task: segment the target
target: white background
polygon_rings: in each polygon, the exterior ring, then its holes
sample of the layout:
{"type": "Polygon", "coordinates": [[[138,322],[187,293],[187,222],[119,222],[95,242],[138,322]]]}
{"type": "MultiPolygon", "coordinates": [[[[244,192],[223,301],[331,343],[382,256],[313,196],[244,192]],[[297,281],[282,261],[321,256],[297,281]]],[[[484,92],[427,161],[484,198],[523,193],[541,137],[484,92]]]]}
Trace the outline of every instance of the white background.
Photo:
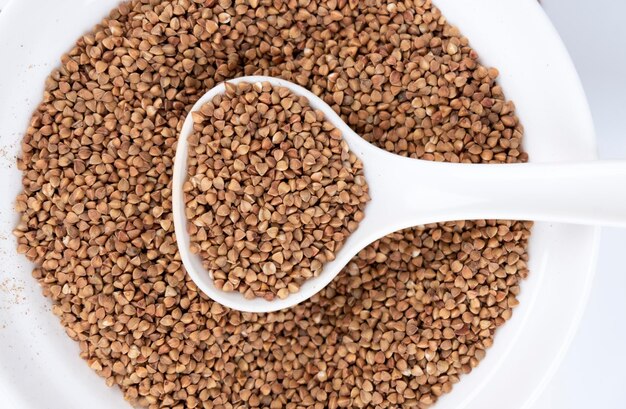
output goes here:
{"type": "MultiPolygon", "coordinates": [[[[603,229],[598,268],[590,300],[577,335],[564,361],[555,377],[533,409],[626,409],[626,229],[603,229]]],[[[626,0],[542,0],[544,7],[563,39],[573,59],[581,78],[590,103],[598,137],[599,156],[604,159],[626,159],[626,0]]],[[[626,186],[615,186],[616,189],[626,189],[626,186]]]]}
{"type": "MultiPolygon", "coordinates": [[[[603,229],[597,274],[592,291],[590,301],[579,330],[567,355],[556,375],[540,398],[531,409],[626,409],[626,230],[603,229]]],[[[600,157],[604,159],[626,159],[626,0],[543,0],[544,7],[563,39],[577,67],[590,102],[598,136],[598,146],[600,157]]],[[[520,376],[533,376],[533,373],[520,373],[520,376]]],[[[9,0],[0,0],[0,7],[9,0]]],[[[626,185],[614,187],[625,189],[626,185]]]]}

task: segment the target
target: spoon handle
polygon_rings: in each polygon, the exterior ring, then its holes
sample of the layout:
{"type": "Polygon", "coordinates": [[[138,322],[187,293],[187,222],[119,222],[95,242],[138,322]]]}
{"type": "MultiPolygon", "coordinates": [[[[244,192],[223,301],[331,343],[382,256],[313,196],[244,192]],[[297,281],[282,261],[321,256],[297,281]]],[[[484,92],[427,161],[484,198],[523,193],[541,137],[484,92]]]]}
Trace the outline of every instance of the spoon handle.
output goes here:
{"type": "Polygon", "coordinates": [[[394,230],[427,223],[458,220],[491,219],[527,220],[626,227],[626,161],[603,161],[576,163],[546,164],[528,163],[524,164],[481,165],[438,163],[400,158],[394,160],[387,171],[378,173],[374,178],[382,178],[373,184],[371,217],[375,213],[394,230]],[[387,199],[379,201],[375,200],[375,194],[387,199]]]}

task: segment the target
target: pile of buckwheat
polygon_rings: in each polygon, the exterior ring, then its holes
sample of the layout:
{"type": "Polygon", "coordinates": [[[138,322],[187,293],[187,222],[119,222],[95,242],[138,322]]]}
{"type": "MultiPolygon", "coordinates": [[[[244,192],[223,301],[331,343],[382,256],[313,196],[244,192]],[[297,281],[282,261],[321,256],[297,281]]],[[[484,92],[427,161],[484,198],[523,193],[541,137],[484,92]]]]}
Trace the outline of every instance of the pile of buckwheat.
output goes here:
{"type": "Polygon", "coordinates": [[[18,250],[40,266],[33,271],[70,337],[79,343],[83,359],[111,385],[118,385],[131,403],[147,408],[427,408],[477,365],[493,342],[495,331],[511,317],[523,279],[528,275],[526,246],[531,222],[465,221],[418,227],[389,235],[360,252],[328,287],[310,300],[286,311],[260,315],[229,311],[200,293],[182,268],[172,225],[171,180],[177,137],[189,108],[204,92],[219,82],[236,76],[258,74],[277,76],[302,84],[329,103],[355,131],[377,145],[398,154],[430,160],[496,163],[525,161],[527,157],[521,148],[522,128],[496,80],[497,70],[483,67],[468,42],[428,0],[387,1],[377,0],[135,0],[121,5],[89,33],[79,39],[46,82],[46,91],[25,135],[22,147],[23,192],[16,201],[22,219],[17,227],[18,250]]]}
{"type": "Polygon", "coordinates": [[[361,161],[350,151],[339,130],[326,120],[322,112],[311,108],[306,98],[295,96],[288,88],[272,86],[269,82],[240,84],[225,83],[225,93],[217,96],[193,113],[194,129],[189,138],[187,180],[183,187],[185,207],[192,252],[200,256],[216,287],[225,291],[239,291],[248,299],[262,297],[270,301],[277,297],[283,299],[298,291],[304,281],[319,275],[325,262],[335,260],[335,254],[364,217],[363,208],[370,199],[361,161]]]}

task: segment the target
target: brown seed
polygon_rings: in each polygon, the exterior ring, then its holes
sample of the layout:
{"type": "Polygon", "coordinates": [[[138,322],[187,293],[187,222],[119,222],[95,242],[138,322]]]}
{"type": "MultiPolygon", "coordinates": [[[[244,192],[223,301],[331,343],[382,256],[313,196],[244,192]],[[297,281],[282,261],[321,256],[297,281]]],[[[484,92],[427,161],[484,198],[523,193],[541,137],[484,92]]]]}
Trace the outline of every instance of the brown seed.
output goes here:
{"type": "Polygon", "coordinates": [[[275,296],[282,299],[297,291],[305,280],[319,274],[325,261],[334,259],[334,252],[357,227],[362,210],[369,199],[360,161],[349,152],[339,133],[302,99],[297,99],[287,88],[273,87],[269,83],[235,84],[226,82],[224,94],[215,98],[193,113],[196,132],[189,140],[188,180],[184,190],[190,229],[191,249],[202,258],[204,264],[225,291],[238,291],[249,299],[255,296],[273,300],[275,296]],[[236,158],[230,149],[215,150],[210,156],[205,154],[214,146],[229,147],[245,145],[252,149],[238,152],[236,158]],[[242,240],[248,236],[253,236],[253,248],[260,250],[264,255],[248,253],[242,240]],[[251,115],[258,100],[264,101],[264,115],[251,115]],[[227,131],[241,125],[242,119],[248,125],[235,135],[227,131]],[[285,158],[300,156],[301,161],[291,163],[285,158]],[[313,239],[315,231],[325,232],[313,239]],[[322,184],[323,178],[336,180],[322,184]],[[226,220],[214,220],[213,214],[226,220]],[[285,173],[278,179],[276,171],[285,173]],[[206,193],[216,188],[217,194],[206,193]],[[342,214],[332,219],[329,214],[342,214]],[[315,204],[310,202],[311,196],[316,198],[315,204]],[[210,235],[204,227],[212,229],[210,235]],[[312,245],[324,247],[322,251],[312,245]]]}
{"type": "MultiPolygon", "coordinates": [[[[497,81],[497,70],[483,66],[469,43],[430,2],[336,1],[303,0],[298,2],[210,0],[202,2],[133,0],[123,3],[90,32],[78,39],[45,84],[46,94],[25,131],[18,168],[23,171],[23,190],[15,207],[21,214],[15,232],[19,251],[38,265],[32,272],[69,335],[81,344],[81,357],[111,385],[117,385],[132,404],[146,408],[220,406],[281,407],[353,407],[408,408],[429,406],[480,363],[494,340],[495,330],[511,318],[528,271],[527,243],[532,223],[505,221],[461,221],[411,228],[388,236],[363,249],[335,279],[312,299],[287,310],[269,314],[243,314],[223,307],[201,294],[182,268],[173,229],[171,207],[171,169],[182,118],[208,87],[231,78],[255,73],[289,79],[309,89],[329,103],[354,130],[379,147],[404,156],[448,162],[524,162],[523,129],[497,81]],[[407,339],[410,320],[417,322],[419,332],[407,339]],[[74,224],[65,222],[68,211],[79,217],[74,224]],[[451,271],[456,260],[463,264],[460,274],[451,271]],[[183,66],[184,59],[195,63],[188,73],[183,66]]],[[[293,253],[325,253],[313,245],[324,229],[305,238],[295,220],[273,237],[285,258],[282,265],[257,245],[265,229],[286,225],[277,209],[301,214],[316,205],[321,198],[296,184],[282,202],[256,201],[268,187],[257,185],[239,192],[250,206],[243,219],[262,225],[258,232],[235,229],[236,217],[215,215],[197,234],[212,237],[217,219],[233,226],[233,235],[202,251],[223,257],[223,269],[213,271],[216,285],[225,286],[230,249],[252,264],[277,263],[276,277],[297,267],[293,253]],[[287,241],[306,243],[308,249],[282,248],[287,241]],[[261,207],[270,214],[260,222],[261,207]]],[[[265,141],[234,142],[247,128],[238,124],[223,130],[232,140],[204,145],[206,158],[217,152],[236,159],[284,142],[289,136],[281,130],[263,130],[265,141]]],[[[255,163],[268,163],[266,175],[278,183],[302,171],[306,138],[300,138],[300,147],[237,165],[236,172],[254,173],[255,163]]],[[[218,201],[235,200],[228,187],[232,178],[223,180],[196,198],[196,214],[209,214],[218,201]]],[[[271,284],[285,289],[284,284],[257,281],[243,296],[253,299],[271,284]]],[[[266,111],[238,112],[240,122],[271,111],[266,111]]],[[[199,124],[214,111],[203,107],[199,124]]],[[[208,180],[223,177],[221,164],[211,164],[220,170],[208,180]]],[[[325,215],[312,211],[308,224],[325,215]]],[[[282,121],[280,110],[267,115],[282,121]]],[[[290,282],[286,288],[297,292],[298,284],[290,282]]],[[[318,183],[329,180],[317,172],[318,183]]],[[[302,109],[295,99],[291,109],[302,109]]]]}

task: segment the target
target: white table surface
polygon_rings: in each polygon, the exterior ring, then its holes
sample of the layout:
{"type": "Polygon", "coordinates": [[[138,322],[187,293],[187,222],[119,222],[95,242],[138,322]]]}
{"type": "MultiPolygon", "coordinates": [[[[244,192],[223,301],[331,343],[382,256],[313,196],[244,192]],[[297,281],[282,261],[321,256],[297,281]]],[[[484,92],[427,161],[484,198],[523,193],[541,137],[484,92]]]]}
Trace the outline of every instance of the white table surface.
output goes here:
{"type": "MultiPolygon", "coordinates": [[[[603,229],[597,274],[589,303],[579,330],[560,368],[548,387],[531,409],[624,409],[626,405],[626,282],[626,229],[603,229]]],[[[588,96],[597,130],[599,155],[604,159],[626,159],[626,43],[626,0],[543,0],[544,7],[561,35],[576,65],[588,96]]],[[[9,1],[0,0],[0,8],[9,1]]],[[[519,376],[534,376],[521,372],[519,376]]]]}

